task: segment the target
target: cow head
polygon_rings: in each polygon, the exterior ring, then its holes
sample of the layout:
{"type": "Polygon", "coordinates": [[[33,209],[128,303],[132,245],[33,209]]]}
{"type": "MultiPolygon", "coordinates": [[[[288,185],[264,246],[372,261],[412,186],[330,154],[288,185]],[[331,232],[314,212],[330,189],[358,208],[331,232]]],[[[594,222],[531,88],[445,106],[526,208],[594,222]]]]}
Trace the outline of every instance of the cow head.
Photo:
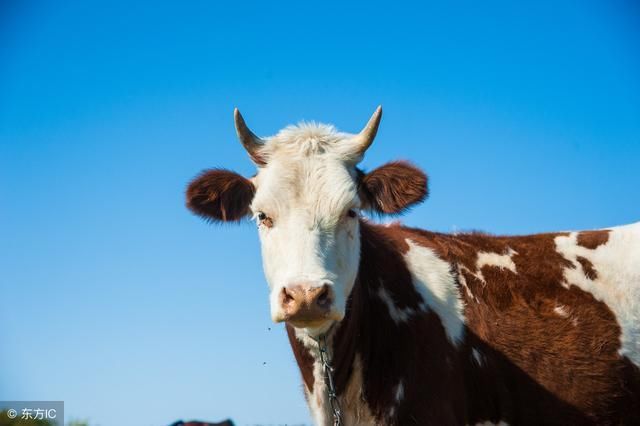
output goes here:
{"type": "Polygon", "coordinates": [[[250,179],[223,169],[207,170],[193,180],[187,190],[187,207],[210,222],[237,221],[249,216],[256,221],[261,242],[264,272],[270,288],[271,317],[276,322],[287,321],[295,327],[305,329],[309,332],[321,332],[344,317],[346,302],[358,274],[360,258],[360,212],[366,210],[381,214],[397,214],[423,200],[427,193],[427,178],[422,171],[405,162],[391,162],[366,174],[356,167],[376,135],[382,112],[380,106],[361,132],[355,135],[337,132],[331,125],[302,124],[285,128],[273,137],[259,138],[248,129],[239,111],[235,109],[235,123],[238,137],[257,167],[257,174],[250,179]]]}

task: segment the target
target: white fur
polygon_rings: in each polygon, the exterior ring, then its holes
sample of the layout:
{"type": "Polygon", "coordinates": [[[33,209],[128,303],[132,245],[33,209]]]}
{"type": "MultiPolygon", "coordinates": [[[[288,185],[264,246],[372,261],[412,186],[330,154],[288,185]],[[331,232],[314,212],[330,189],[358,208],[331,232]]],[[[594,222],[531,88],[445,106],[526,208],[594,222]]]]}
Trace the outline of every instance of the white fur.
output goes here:
{"type": "Polygon", "coordinates": [[[483,365],[483,357],[481,353],[478,349],[474,348],[472,348],[472,355],[479,367],[483,365]]]}
{"type": "MultiPolygon", "coordinates": [[[[314,424],[321,426],[333,426],[333,416],[325,382],[324,375],[317,344],[304,330],[295,329],[296,337],[309,349],[314,361],[313,367],[314,383],[313,389],[309,390],[304,387],[314,424]]],[[[360,355],[356,352],[353,363],[351,375],[344,391],[339,397],[339,401],[343,415],[343,424],[348,425],[371,425],[376,423],[373,415],[363,396],[363,373],[360,355]]],[[[329,350],[332,346],[333,335],[330,334],[327,342],[329,350]]],[[[329,353],[330,358],[334,355],[329,353]]]]}
{"type": "Polygon", "coordinates": [[[477,255],[476,267],[477,271],[475,275],[483,282],[486,282],[481,270],[485,266],[492,266],[508,270],[516,274],[517,274],[516,266],[511,257],[517,253],[509,247],[506,254],[501,254],[489,252],[479,252],[477,255]]]}
{"type": "Polygon", "coordinates": [[[391,296],[382,285],[378,290],[378,295],[382,301],[386,304],[390,315],[396,324],[407,322],[411,316],[415,315],[415,310],[409,307],[402,309],[398,308],[393,300],[391,296]]]}
{"type": "Polygon", "coordinates": [[[391,419],[395,416],[397,408],[404,397],[404,384],[402,380],[400,380],[396,386],[395,388],[394,395],[395,401],[391,406],[389,410],[388,415],[389,419],[391,419]]]}
{"type": "Polygon", "coordinates": [[[280,294],[283,287],[302,283],[314,286],[330,285],[334,293],[333,311],[329,317],[333,320],[343,319],[347,299],[357,275],[360,255],[359,227],[358,220],[347,216],[348,209],[359,209],[360,205],[355,179],[356,170],[349,152],[351,135],[336,132],[332,126],[310,124],[288,127],[272,138],[268,138],[260,153],[268,159],[268,164],[260,168],[253,180],[257,190],[250,209],[256,215],[261,211],[271,219],[273,226],[259,225],[264,272],[271,291],[270,299],[272,320],[277,321],[284,319],[280,304],[280,294]]]}
{"type": "Polygon", "coordinates": [[[356,353],[353,364],[351,376],[344,392],[339,398],[341,407],[343,409],[344,425],[375,425],[376,421],[368,405],[365,400],[363,392],[363,373],[360,355],[356,353]]]}
{"type": "MultiPolygon", "coordinates": [[[[329,403],[322,365],[320,361],[320,356],[317,343],[303,330],[294,328],[295,336],[308,349],[314,360],[313,367],[314,384],[312,389],[308,389],[306,385],[304,386],[307,402],[315,425],[332,425],[332,416],[329,403]]],[[[332,346],[332,335],[330,335],[328,341],[328,351],[332,346]]],[[[333,354],[329,353],[330,358],[333,354]]]]}
{"type": "Polygon", "coordinates": [[[396,403],[400,403],[401,401],[404,397],[404,385],[402,380],[401,379],[396,387],[395,393],[395,397],[396,403]]]}
{"type": "Polygon", "coordinates": [[[505,254],[501,254],[490,252],[478,252],[475,266],[477,270],[473,271],[461,264],[457,265],[458,280],[460,284],[464,289],[469,299],[479,303],[479,299],[471,292],[463,272],[466,272],[473,276],[486,285],[486,281],[482,272],[482,268],[485,266],[491,266],[509,270],[515,274],[517,274],[517,269],[515,264],[512,259],[513,254],[514,255],[518,253],[509,247],[505,254]]]}
{"type": "Polygon", "coordinates": [[[467,268],[463,265],[457,263],[457,275],[458,281],[463,288],[464,288],[467,295],[469,299],[479,303],[478,299],[471,291],[468,285],[466,278],[463,273],[464,270],[472,275],[477,276],[476,274],[472,272],[467,268]]]}
{"type": "Polygon", "coordinates": [[[432,310],[440,317],[447,335],[451,342],[456,345],[462,341],[464,332],[464,321],[463,304],[454,278],[451,272],[449,263],[439,258],[432,249],[418,245],[410,239],[405,239],[410,248],[408,252],[404,255],[405,261],[409,269],[415,286],[422,298],[421,308],[425,311],[432,310]]]}
{"type": "Polygon", "coordinates": [[[308,403],[314,423],[319,426],[332,424],[332,413],[330,408],[330,404],[327,393],[327,388],[324,382],[324,378],[322,364],[316,359],[313,366],[314,384],[312,392],[307,392],[307,397],[308,403]]]}
{"type": "Polygon", "coordinates": [[[267,158],[268,164],[276,157],[287,157],[293,160],[328,155],[353,164],[362,159],[361,155],[354,156],[354,149],[358,143],[352,134],[340,132],[332,125],[313,122],[301,122],[296,125],[287,126],[272,137],[261,138],[266,142],[260,151],[261,155],[267,158]]]}
{"type": "Polygon", "coordinates": [[[569,316],[569,313],[566,306],[564,305],[556,305],[554,308],[554,312],[558,315],[565,318],[569,316]]]}
{"type": "Polygon", "coordinates": [[[614,314],[621,329],[621,347],[619,351],[620,355],[626,356],[635,364],[640,366],[640,222],[630,225],[610,229],[608,241],[592,250],[577,244],[578,232],[573,232],[566,236],[559,236],[555,238],[556,250],[568,260],[572,262],[575,268],[564,268],[564,278],[567,286],[574,285],[590,293],[597,299],[605,303],[614,314]],[[581,265],[577,260],[579,256],[587,259],[592,263],[597,273],[597,277],[594,281],[587,277],[581,265]]]}

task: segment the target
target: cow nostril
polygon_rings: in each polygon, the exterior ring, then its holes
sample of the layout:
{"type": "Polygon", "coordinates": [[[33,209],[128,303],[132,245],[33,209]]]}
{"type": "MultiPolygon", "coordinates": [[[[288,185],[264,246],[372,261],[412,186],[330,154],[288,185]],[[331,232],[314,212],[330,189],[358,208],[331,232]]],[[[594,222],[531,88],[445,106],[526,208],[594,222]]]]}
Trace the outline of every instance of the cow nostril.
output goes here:
{"type": "Polygon", "coordinates": [[[294,301],[294,297],[288,292],[287,292],[286,288],[283,288],[282,293],[283,293],[283,297],[282,299],[285,304],[288,304],[294,301]]]}
{"type": "Polygon", "coordinates": [[[331,303],[330,292],[328,286],[324,286],[322,290],[318,296],[316,300],[316,304],[322,307],[326,307],[331,303]]]}

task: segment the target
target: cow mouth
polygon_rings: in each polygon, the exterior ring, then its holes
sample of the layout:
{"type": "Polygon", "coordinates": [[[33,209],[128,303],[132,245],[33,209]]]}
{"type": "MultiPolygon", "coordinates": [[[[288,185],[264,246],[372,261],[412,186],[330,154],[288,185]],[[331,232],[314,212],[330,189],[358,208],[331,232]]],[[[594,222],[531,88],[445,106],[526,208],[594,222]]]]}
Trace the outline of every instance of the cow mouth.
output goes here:
{"type": "Polygon", "coordinates": [[[309,318],[285,318],[285,322],[290,325],[296,328],[303,329],[309,329],[313,330],[326,329],[330,327],[333,323],[341,321],[343,319],[343,315],[340,315],[338,312],[332,311],[321,317],[309,318]]]}
{"type": "Polygon", "coordinates": [[[326,325],[332,320],[324,318],[323,319],[313,320],[287,320],[286,323],[291,325],[296,328],[309,328],[313,329],[320,328],[326,325]]]}

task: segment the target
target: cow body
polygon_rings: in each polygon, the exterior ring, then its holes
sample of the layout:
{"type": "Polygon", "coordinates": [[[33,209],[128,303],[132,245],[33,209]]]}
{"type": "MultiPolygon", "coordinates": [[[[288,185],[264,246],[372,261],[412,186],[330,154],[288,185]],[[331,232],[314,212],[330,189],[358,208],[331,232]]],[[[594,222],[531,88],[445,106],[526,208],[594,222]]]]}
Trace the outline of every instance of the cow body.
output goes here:
{"type": "MultiPolygon", "coordinates": [[[[497,424],[526,425],[640,424],[640,223],[608,230],[509,237],[498,237],[475,233],[451,235],[428,232],[394,225],[387,227],[361,223],[361,267],[347,307],[346,317],[330,335],[338,391],[347,424],[433,425],[497,424]]],[[[303,376],[306,396],[317,424],[332,424],[316,343],[288,326],[288,335],[303,376]]]]}
{"type": "Polygon", "coordinates": [[[359,134],[339,133],[333,126],[304,123],[286,128],[270,138],[259,138],[249,130],[239,112],[235,111],[236,131],[258,171],[249,179],[227,170],[208,169],[191,182],[187,190],[187,208],[211,222],[230,222],[252,217],[257,223],[273,321],[285,322],[293,351],[300,368],[309,405],[318,426],[333,423],[317,342],[324,335],[332,358],[337,394],[342,407],[344,424],[416,425],[527,425],[640,424],[640,223],[606,230],[504,237],[476,233],[447,235],[394,225],[381,227],[364,220],[361,212],[372,212],[376,215],[399,214],[427,197],[427,175],[408,162],[391,162],[365,173],[358,165],[376,134],[382,111],[379,107],[359,134]]]}

